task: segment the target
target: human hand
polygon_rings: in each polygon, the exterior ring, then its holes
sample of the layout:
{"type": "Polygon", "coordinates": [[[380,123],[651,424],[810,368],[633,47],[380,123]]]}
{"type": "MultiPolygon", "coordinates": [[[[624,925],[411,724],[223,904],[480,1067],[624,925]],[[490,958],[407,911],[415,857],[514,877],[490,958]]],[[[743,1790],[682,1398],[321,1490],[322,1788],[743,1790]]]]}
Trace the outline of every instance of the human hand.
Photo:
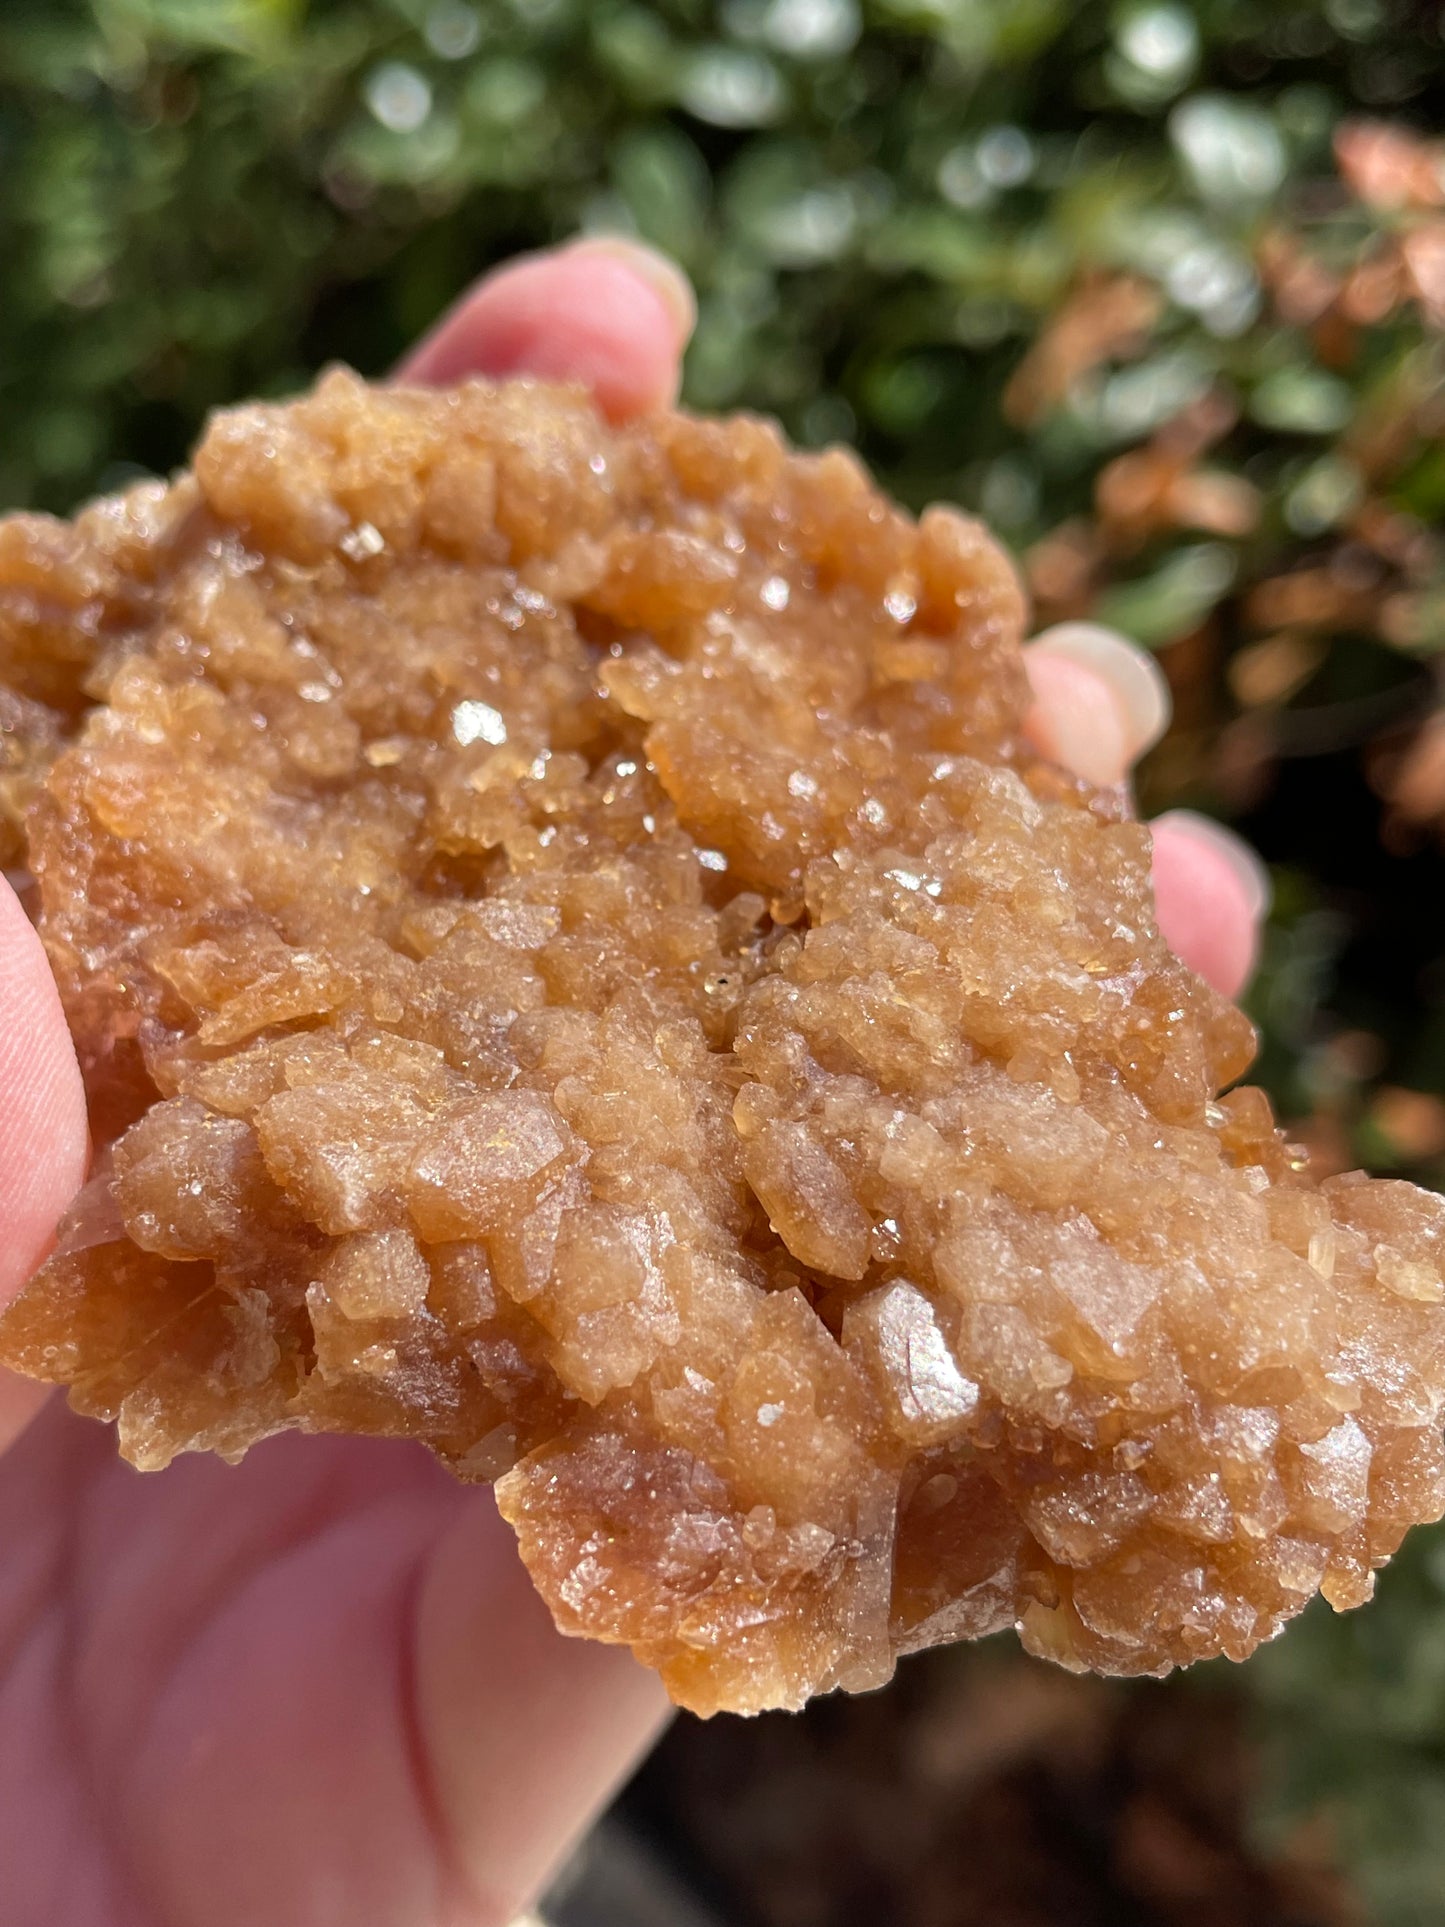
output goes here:
{"type": "MultiPolygon", "coordinates": [[[[667,1713],[660,1686],[625,1653],[557,1636],[487,1495],[460,1486],[422,1450],[369,1440],[288,1436],[260,1445],[238,1469],[196,1457],[143,1477],[118,1460],[108,1431],[76,1419],[39,1387],[1,1376],[0,1509],[0,1884],[7,1927],[499,1927],[529,1898],[653,1736],[667,1713]]],[[[483,281],[415,352],[402,373],[417,382],[526,371],[585,379],[614,418],[670,401],[692,316],[690,292],[669,264],[628,244],[586,243],[516,263],[483,281]]],[[[13,894],[0,882],[0,1304],[23,1285],[83,1177],[87,1147],[81,1082],[43,953],[13,894]]],[[[1075,628],[1040,639],[1028,658],[1037,701],[1029,728],[1039,748],[1098,782],[1118,782],[1167,720],[1158,671],[1117,638],[1075,628]]],[[[1233,840],[1177,817],[1156,830],[1156,881],[1163,929],[1183,958],[1231,995],[1249,972],[1263,892],[1250,859],[1233,840]]]]}

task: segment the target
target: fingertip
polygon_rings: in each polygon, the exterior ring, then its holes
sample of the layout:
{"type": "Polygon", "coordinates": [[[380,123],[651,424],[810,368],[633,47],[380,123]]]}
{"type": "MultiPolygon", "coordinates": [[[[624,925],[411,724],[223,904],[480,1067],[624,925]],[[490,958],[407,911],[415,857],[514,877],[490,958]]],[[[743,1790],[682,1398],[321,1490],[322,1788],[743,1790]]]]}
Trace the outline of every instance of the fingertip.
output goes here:
{"type": "Polygon", "coordinates": [[[681,267],[668,256],[644,242],[626,235],[598,234],[585,236],[569,244],[563,252],[573,258],[619,262],[635,274],[659,296],[673,321],[676,349],[680,354],[691,338],[697,324],[697,301],[691,282],[681,267]]]}
{"type": "Polygon", "coordinates": [[[1114,630],[1095,623],[1074,621],[1057,625],[1033,639],[1026,651],[1030,664],[1062,659],[1093,672],[1107,685],[1123,716],[1128,760],[1132,762],[1152,748],[1166,732],[1172,715],[1172,693],[1156,657],[1114,630]]]}
{"type": "Polygon", "coordinates": [[[1128,718],[1113,687],[1091,666],[1064,655],[1028,648],[1024,656],[1034,701],[1024,723],[1025,736],[1044,757],[1099,787],[1112,787],[1125,779],[1132,760],[1132,736],[1128,718]]]}
{"type": "Polygon", "coordinates": [[[1267,867],[1254,849],[1236,834],[1213,819],[1194,811],[1179,809],[1162,814],[1152,826],[1157,834],[1162,825],[1169,839],[1186,838],[1205,848],[1230,871],[1249,908],[1252,921],[1261,922],[1267,917],[1273,902],[1273,882],[1267,867]]]}
{"type": "Polygon", "coordinates": [[[60,1218],[84,1180],[88,1151],[85,1099],[79,1069],[58,994],[41,945],[12,889],[0,880],[0,1306],[9,1301],[42,1259],[60,1218]]]}
{"type": "Polygon", "coordinates": [[[1178,957],[1222,994],[1235,998],[1248,983],[1258,959],[1261,922],[1269,907],[1271,886],[1267,870],[1254,852],[1224,827],[1190,811],[1167,812],[1152,824],[1154,885],[1159,929],[1178,957]]]}
{"type": "Polygon", "coordinates": [[[621,238],[591,237],[562,249],[524,257],[489,274],[448,313],[399,370],[400,379],[438,386],[479,374],[500,377],[520,375],[584,383],[609,419],[622,420],[674,402],[680,385],[681,356],[696,315],[691,290],[679,269],[642,243],[621,238]]]}

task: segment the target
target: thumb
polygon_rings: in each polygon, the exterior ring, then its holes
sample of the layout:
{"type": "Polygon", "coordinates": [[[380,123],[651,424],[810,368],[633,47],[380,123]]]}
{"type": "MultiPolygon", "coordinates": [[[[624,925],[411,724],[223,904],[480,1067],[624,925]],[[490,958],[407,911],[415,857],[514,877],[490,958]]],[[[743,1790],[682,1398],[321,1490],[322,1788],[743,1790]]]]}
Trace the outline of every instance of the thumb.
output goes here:
{"type": "MultiPolygon", "coordinates": [[[[0,878],[0,1308],[13,1298],[42,1259],[60,1218],[84,1180],[88,1152],[84,1090],[59,999],[41,944],[12,889],[0,878]]],[[[46,1395],[44,1389],[0,1371],[0,1449],[7,1445],[46,1395]]]]}

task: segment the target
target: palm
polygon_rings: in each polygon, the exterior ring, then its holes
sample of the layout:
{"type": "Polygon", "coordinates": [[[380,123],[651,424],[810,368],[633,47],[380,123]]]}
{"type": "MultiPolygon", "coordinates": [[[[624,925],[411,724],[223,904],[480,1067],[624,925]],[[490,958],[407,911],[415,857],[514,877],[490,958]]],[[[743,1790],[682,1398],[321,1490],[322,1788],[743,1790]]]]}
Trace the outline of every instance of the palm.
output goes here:
{"type": "Polygon", "coordinates": [[[508,1552],[488,1531],[489,1495],[464,1490],[413,1448],[350,1440],[283,1438],[260,1447],[239,1469],[196,1458],[143,1478],[118,1461],[109,1432],[72,1417],[55,1400],[0,1468],[0,1865],[10,1871],[12,1918],[64,1927],[260,1927],[260,1923],[469,1923],[501,1912],[502,1899],[467,1891],[439,1805],[432,1715],[418,1704],[418,1682],[440,1656],[420,1649],[417,1607],[457,1529],[508,1552]]]}

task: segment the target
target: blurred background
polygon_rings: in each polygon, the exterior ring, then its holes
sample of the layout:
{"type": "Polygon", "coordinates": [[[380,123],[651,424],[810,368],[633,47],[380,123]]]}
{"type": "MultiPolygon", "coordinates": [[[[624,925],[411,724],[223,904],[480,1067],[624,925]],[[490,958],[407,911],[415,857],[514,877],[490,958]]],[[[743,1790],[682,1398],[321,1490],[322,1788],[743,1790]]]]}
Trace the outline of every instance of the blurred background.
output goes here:
{"type": "MultiPolygon", "coordinates": [[[[1316,1159],[1445,1184],[1445,480],[1445,140],[1445,9],[1439,0],[235,0],[0,0],[0,505],[56,508],[182,460],[208,406],[297,387],[330,358],[376,374],[490,261],[586,227],[635,231],[678,256],[701,297],[686,399],[774,412],[803,444],[851,440],[908,503],[948,497],[983,513],[1021,557],[1042,622],[1089,614],[1155,648],[1176,692],[1176,724],[1140,781],[1147,812],[1183,802],[1235,822],[1273,866],[1277,901],[1251,1006],[1263,1034],[1262,1079],[1316,1159]]],[[[1445,1533],[1418,1532],[1367,1609],[1342,1621],[1316,1610],[1249,1664],[1138,1687],[1066,1678],[1001,1645],[908,1661],[890,1691],[790,1718],[679,1724],[548,1904],[564,1927],[1227,1927],[1445,1923],[1445,1533]]]]}

